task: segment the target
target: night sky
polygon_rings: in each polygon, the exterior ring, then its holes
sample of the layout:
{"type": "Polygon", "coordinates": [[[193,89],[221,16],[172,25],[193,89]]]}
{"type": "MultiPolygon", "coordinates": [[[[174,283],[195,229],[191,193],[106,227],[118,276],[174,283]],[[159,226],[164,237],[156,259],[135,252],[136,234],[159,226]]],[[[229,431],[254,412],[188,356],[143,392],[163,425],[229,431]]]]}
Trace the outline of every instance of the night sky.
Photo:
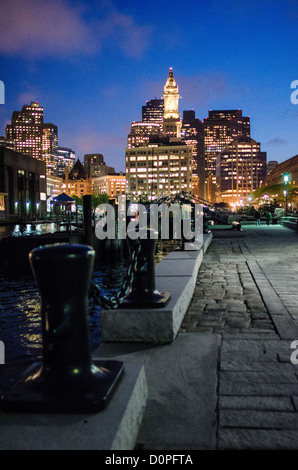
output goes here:
{"type": "Polygon", "coordinates": [[[106,163],[119,171],[125,171],[124,153],[131,122],[141,120],[141,110],[147,99],[160,98],[171,66],[180,91],[180,114],[185,109],[194,109],[201,120],[208,116],[208,109],[243,109],[243,116],[251,116],[251,137],[261,143],[261,150],[266,151],[268,160],[284,161],[298,153],[298,105],[291,103],[291,83],[298,78],[298,0],[211,0],[183,1],[154,0],[148,1],[124,0],[0,0],[0,79],[5,83],[5,104],[0,104],[0,135],[5,135],[5,126],[10,122],[12,112],[35,100],[44,107],[44,121],[57,124],[59,134],[59,145],[72,148],[81,161],[85,153],[103,153],[106,163]]]}

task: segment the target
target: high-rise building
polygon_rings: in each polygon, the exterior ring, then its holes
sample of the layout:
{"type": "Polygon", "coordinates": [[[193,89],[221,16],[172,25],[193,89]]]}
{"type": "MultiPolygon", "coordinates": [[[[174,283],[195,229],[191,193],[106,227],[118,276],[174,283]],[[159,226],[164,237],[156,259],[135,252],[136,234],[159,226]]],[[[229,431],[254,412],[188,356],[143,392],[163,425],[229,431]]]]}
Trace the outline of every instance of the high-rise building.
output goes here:
{"type": "Polygon", "coordinates": [[[172,68],[170,68],[169,74],[166,83],[164,87],[164,103],[163,126],[163,134],[169,137],[180,140],[181,138],[181,128],[182,124],[180,115],[179,110],[179,91],[174,77],[172,68]]]}
{"type": "Polygon", "coordinates": [[[148,121],[146,122],[133,122],[131,125],[131,130],[128,136],[127,144],[127,148],[131,148],[142,147],[148,145],[149,141],[152,136],[160,136],[160,125],[158,122],[148,121]]]}
{"type": "Polygon", "coordinates": [[[207,197],[210,201],[215,202],[217,197],[218,189],[218,183],[216,180],[216,170],[217,158],[222,151],[229,143],[243,135],[250,138],[250,117],[242,117],[242,112],[239,108],[238,110],[210,110],[208,117],[204,119],[205,154],[205,175],[207,182],[207,197]]]}
{"type": "Polygon", "coordinates": [[[151,134],[145,142],[143,146],[137,146],[126,149],[126,171],[127,189],[128,197],[136,197],[145,196],[150,200],[154,199],[159,195],[163,195],[171,193],[178,193],[182,191],[192,192],[192,161],[193,145],[187,145],[181,138],[181,126],[182,124],[179,112],[179,96],[178,87],[175,81],[172,68],[171,67],[164,90],[163,134],[158,136],[151,134]]]}
{"type": "Polygon", "coordinates": [[[44,123],[44,118],[43,107],[37,102],[30,102],[32,104],[23,106],[22,111],[14,111],[11,120],[11,124],[6,126],[6,141],[1,144],[11,149],[13,143],[15,150],[21,153],[45,162],[47,170],[47,175],[58,174],[57,165],[59,163],[58,152],[58,127],[51,123],[44,123]],[[9,147],[7,143],[9,141],[9,147]]]}
{"type": "Polygon", "coordinates": [[[55,169],[54,174],[59,177],[64,178],[66,168],[70,170],[73,166],[75,162],[76,157],[75,153],[72,149],[58,146],[57,151],[57,153],[55,159],[55,169]]]}
{"type": "Polygon", "coordinates": [[[95,177],[105,176],[106,175],[115,173],[115,169],[114,168],[107,165],[104,160],[104,156],[102,154],[98,153],[95,153],[91,154],[85,154],[84,157],[84,167],[86,171],[88,177],[94,178],[95,177]]]}
{"type": "Polygon", "coordinates": [[[56,174],[56,166],[58,151],[58,129],[56,125],[49,123],[45,123],[47,124],[43,124],[42,145],[42,159],[46,164],[47,171],[47,175],[56,174]]]}
{"type": "Polygon", "coordinates": [[[222,111],[210,110],[207,118],[204,119],[205,146],[205,164],[206,176],[215,175],[217,158],[219,154],[230,142],[243,135],[250,138],[250,117],[242,117],[242,112],[239,108],[238,110],[224,110],[222,111]]]}
{"type": "Polygon", "coordinates": [[[146,105],[142,107],[142,122],[145,122],[158,123],[160,128],[160,132],[163,132],[163,125],[164,105],[164,101],[161,97],[161,99],[153,99],[149,101],[146,101],[146,105]]]}
{"type": "Polygon", "coordinates": [[[238,204],[246,202],[249,194],[259,187],[266,177],[266,152],[261,152],[260,144],[251,138],[243,135],[234,140],[224,148],[222,152],[218,155],[217,164],[217,173],[220,183],[220,197],[219,202],[226,202],[232,204],[238,204]]]}
{"type": "Polygon", "coordinates": [[[181,138],[187,145],[191,145],[193,147],[192,164],[192,169],[193,175],[197,175],[197,185],[194,194],[204,199],[205,197],[205,159],[204,136],[204,127],[202,121],[195,117],[195,110],[183,110],[183,116],[181,134],[181,138]]]}
{"type": "Polygon", "coordinates": [[[6,138],[11,141],[15,142],[16,151],[29,156],[42,160],[43,155],[42,148],[43,124],[43,107],[39,106],[39,102],[31,102],[30,106],[24,105],[21,111],[14,111],[12,115],[11,124],[7,125],[6,130],[6,138]]]}

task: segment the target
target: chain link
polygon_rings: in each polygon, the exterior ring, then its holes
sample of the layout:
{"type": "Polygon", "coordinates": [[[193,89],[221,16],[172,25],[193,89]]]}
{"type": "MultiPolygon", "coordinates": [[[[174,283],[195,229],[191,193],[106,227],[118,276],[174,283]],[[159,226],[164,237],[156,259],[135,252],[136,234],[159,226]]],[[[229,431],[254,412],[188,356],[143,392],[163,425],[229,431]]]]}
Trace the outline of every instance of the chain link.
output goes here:
{"type": "Polygon", "coordinates": [[[134,280],[137,268],[138,258],[141,248],[139,236],[134,242],[130,257],[128,268],[120,290],[115,295],[110,297],[102,296],[100,292],[100,288],[95,282],[91,281],[90,290],[90,295],[98,305],[105,309],[115,309],[119,307],[126,295],[127,295],[134,280]]]}

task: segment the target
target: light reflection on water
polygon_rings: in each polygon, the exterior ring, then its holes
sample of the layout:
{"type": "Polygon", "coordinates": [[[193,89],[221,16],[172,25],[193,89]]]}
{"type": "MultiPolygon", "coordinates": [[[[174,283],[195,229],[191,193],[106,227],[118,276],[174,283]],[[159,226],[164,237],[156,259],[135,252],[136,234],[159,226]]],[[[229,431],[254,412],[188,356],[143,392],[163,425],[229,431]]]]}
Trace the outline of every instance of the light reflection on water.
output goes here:
{"type": "MultiPolygon", "coordinates": [[[[42,340],[40,306],[40,295],[34,280],[30,275],[16,278],[0,277],[0,339],[5,345],[5,365],[0,365],[0,392],[7,388],[8,381],[14,381],[31,363],[42,359],[42,340]]],[[[117,292],[121,286],[126,273],[127,261],[124,259],[114,264],[100,266],[100,270],[95,268],[92,279],[101,289],[101,295],[111,296],[117,292]]],[[[90,339],[92,352],[101,344],[101,330],[100,317],[101,307],[90,300],[89,308],[90,339]]],[[[155,263],[159,262],[166,254],[177,246],[177,242],[160,243],[159,249],[155,257],[155,263]]]]}

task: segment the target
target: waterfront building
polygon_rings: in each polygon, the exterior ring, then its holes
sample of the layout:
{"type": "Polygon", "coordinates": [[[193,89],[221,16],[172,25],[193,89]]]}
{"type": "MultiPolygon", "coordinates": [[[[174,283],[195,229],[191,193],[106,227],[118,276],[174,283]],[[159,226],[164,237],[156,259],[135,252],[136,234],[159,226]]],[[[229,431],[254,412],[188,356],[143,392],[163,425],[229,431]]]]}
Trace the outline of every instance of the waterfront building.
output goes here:
{"type": "Polygon", "coordinates": [[[47,193],[47,198],[54,198],[61,194],[62,193],[64,188],[63,187],[64,182],[63,178],[60,177],[55,175],[47,175],[46,181],[47,193]]]}
{"type": "Polygon", "coordinates": [[[98,177],[92,178],[92,193],[95,195],[106,194],[110,197],[108,198],[117,200],[119,196],[126,194],[126,179],[125,175],[122,172],[118,173],[110,174],[98,177]]]}
{"type": "Polygon", "coordinates": [[[0,147],[0,186],[1,204],[2,212],[5,211],[5,217],[14,216],[24,220],[42,217],[46,212],[46,163],[36,159],[7,148],[0,147]]]}
{"type": "Polygon", "coordinates": [[[242,110],[238,109],[239,110],[210,110],[207,118],[205,118],[203,122],[204,126],[205,150],[205,175],[207,182],[207,197],[212,203],[217,201],[218,183],[216,179],[216,172],[217,158],[222,151],[229,143],[243,135],[244,136],[250,138],[250,117],[242,117],[242,110]]]}
{"type": "Polygon", "coordinates": [[[92,181],[90,177],[89,178],[86,171],[79,159],[75,163],[73,167],[70,171],[66,168],[62,186],[63,192],[70,196],[74,195],[80,197],[84,195],[92,193],[92,181]]]}
{"type": "Polygon", "coordinates": [[[115,169],[114,168],[109,166],[105,163],[103,155],[99,153],[95,153],[93,154],[85,154],[84,157],[84,167],[86,171],[88,177],[94,178],[97,177],[104,176],[110,174],[115,173],[115,169]]]}
{"type": "Polygon", "coordinates": [[[178,193],[182,191],[192,192],[192,168],[193,146],[185,143],[181,137],[181,131],[182,123],[179,111],[179,94],[178,87],[175,80],[172,67],[170,68],[164,91],[163,133],[159,135],[155,134],[151,134],[142,146],[127,148],[125,152],[127,189],[128,198],[137,198],[144,197],[150,200],[154,200],[157,196],[172,193],[178,193]]]}
{"type": "Polygon", "coordinates": [[[239,204],[248,202],[248,196],[263,183],[266,177],[266,152],[261,152],[260,144],[251,138],[243,135],[234,140],[224,148],[217,158],[217,175],[220,185],[218,202],[225,202],[231,204],[239,204]]]}
{"type": "Polygon", "coordinates": [[[142,147],[133,149],[126,149],[127,194],[134,196],[146,196],[149,200],[154,199],[159,195],[165,195],[171,193],[179,193],[182,191],[192,192],[192,147],[187,145],[183,142],[171,142],[165,140],[158,143],[150,144],[146,147],[142,147]]]}
{"type": "Polygon", "coordinates": [[[187,145],[191,145],[193,147],[192,162],[193,184],[193,188],[195,188],[194,194],[198,197],[205,199],[205,159],[204,136],[204,127],[202,122],[199,118],[195,116],[195,110],[183,110],[183,116],[181,132],[181,138],[187,145]]]}

